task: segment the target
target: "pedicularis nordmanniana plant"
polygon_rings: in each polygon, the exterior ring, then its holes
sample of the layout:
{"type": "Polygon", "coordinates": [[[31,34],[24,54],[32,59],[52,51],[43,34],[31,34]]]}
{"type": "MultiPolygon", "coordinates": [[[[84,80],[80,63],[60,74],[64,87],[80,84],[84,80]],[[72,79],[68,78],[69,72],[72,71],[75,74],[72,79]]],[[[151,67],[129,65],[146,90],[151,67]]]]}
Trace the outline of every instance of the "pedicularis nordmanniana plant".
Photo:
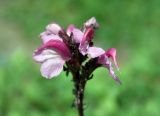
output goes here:
{"type": "Polygon", "coordinates": [[[75,96],[74,106],[78,109],[79,116],[83,116],[83,103],[85,84],[86,86],[87,81],[93,78],[93,71],[99,67],[106,67],[109,71],[110,76],[118,83],[120,84],[121,83],[119,79],[116,75],[114,71],[112,65],[112,61],[114,64],[118,71],[119,70],[118,65],[116,59],[116,50],[115,48],[111,48],[106,51],[101,48],[95,46],[92,40],[94,36],[94,32],[99,28],[99,25],[94,17],[92,17],[92,18],[85,22],[82,28],[80,29],[79,29],[72,24],[68,26],[69,27],[65,30],[57,24],[56,23],[52,23],[47,26],[45,31],[40,34],[40,37],[42,41],[42,45],[37,49],[35,51],[33,55],[34,60],[39,63],[41,64],[41,69],[40,69],[42,76],[48,79],[50,79],[59,75],[62,71],[62,70],[66,71],[66,73],[67,77],[69,73],[71,73],[73,77],[74,87],[73,93],[75,96]]]}

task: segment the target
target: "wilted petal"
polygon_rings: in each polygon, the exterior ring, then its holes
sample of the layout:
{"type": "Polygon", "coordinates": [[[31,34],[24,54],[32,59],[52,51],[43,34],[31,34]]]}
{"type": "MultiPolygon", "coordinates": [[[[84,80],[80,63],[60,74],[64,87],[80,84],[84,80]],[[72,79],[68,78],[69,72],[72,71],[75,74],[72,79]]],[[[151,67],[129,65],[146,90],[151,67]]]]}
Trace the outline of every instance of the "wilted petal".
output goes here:
{"type": "Polygon", "coordinates": [[[65,62],[61,57],[55,57],[57,58],[50,59],[46,61],[43,63],[42,63],[40,71],[41,71],[42,76],[48,79],[50,79],[60,74],[63,69],[63,66],[65,62]]]}
{"type": "Polygon", "coordinates": [[[61,42],[63,41],[57,40],[50,40],[50,41],[45,44],[44,44],[39,48],[35,51],[35,54],[39,54],[45,49],[51,49],[55,51],[64,58],[64,59],[69,60],[71,56],[71,54],[68,48],[65,44],[66,43],[61,42]]]}
{"type": "Polygon", "coordinates": [[[93,26],[94,28],[98,28],[99,26],[99,24],[97,22],[95,17],[90,18],[87,22],[86,20],[86,23],[84,24],[86,28],[93,26]]]}
{"type": "Polygon", "coordinates": [[[49,31],[54,34],[58,35],[59,31],[63,30],[62,29],[58,24],[54,23],[50,24],[46,27],[47,32],[48,31],[49,31]]]}
{"type": "Polygon", "coordinates": [[[89,57],[93,58],[98,57],[105,53],[105,52],[102,48],[96,47],[89,47],[87,52],[89,56],[89,57]]]}
{"type": "Polygon", "coordinates": [[[111,57],[111,58],[113,61],[118,71],[119,69],[116,59],[116,49],[114,48],[110,48],[110,49],[106,51],[106,56],[111,57]]]}
{"type": "Polygon", "coordinates": [[[45,49],[47,50],[43,50],[40,54],[33,54],[33,58],[36,62],[41,63],[49,59],[53,59],[54,58],[59,57],[59,54],[55,51],[49,49],[45,49]]]}
{"type": "Polygon", "coordinates": [[[42,39],[42,40],[44,44],[51,40],[58,40],[63,41],[62,38],[61,39],[58,35],[52,34],[47,35],[49,34],[44,34],[39,37],[42,39]]]}

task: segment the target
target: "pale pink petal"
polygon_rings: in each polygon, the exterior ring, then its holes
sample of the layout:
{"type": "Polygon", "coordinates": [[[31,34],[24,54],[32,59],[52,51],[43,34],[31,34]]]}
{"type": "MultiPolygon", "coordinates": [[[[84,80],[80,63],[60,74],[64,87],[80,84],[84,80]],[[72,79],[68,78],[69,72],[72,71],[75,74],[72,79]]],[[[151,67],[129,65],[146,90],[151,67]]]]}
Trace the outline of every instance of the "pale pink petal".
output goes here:
{"type": "Polygon", "coordinates": [[[48,31],[43,31],[45,32],[40,33],[40,37],[43,36],[49,35],[52,34],[52,33],[48,31]]]}
{"type": "Polygon", "coordinates": [[[82,31],[76,28],[74,28],[72,32],[73,34],[73,38],[76,43],[80,43],[82,41],[83,35],[84,35],[82,31]]]}
{"type": "Polygon", "coordinates": [[[54,77],[59,75],[63,69],[63,66],[65,62],[61,57],[57,57],[57,58],[50,59],[46,61],[43,63],[42,63],[40,71],[41,71],[42,76],[48,79],[50,79],[54,77]]]}
{"type": "Polygon", "coordinates": [[[54,34],[58,35],[59,31],[63,30],[62,29],[58,24],[54,23],[50,24],[46,27],[46,30],[54,34]]]}
{"type": "Polygon", "coordinates": [[[93,58],[98,57],[104,54],[105,52],[102,48],[96,47],[89,47],[87,52],[89,56],[89,57],[93,58]]]}
{"type": "Polygon", "coordinates": [[[118,75],[117,77],[113,69],[111,61],[109,61],[108,55],[107,57],[104,53],[103,55],[101,55],[98,59],[98,63],[101,64],[109,70],[109,73],[112,78],[119,84],[121,84],[121,82],[118,77],[118,75]]]}
{"type": "Polygon", "coordinates": [[[75,27],[73,24],[70,24],[67,28],[66,32],[68,36],[70,36],[72,32],[75,27]]]}
{"type": "Polygon", "coordinates": [[[44,44],[51,40],[58,40],[63,41],[62,38],[61,39],[58,35],[52,34],[49,35],[45,34],[47,35],[44,34],[41,36],[40,37],[42,40],[44,44]]]}
{"type": "Polygon", "coordinates": [[[33,54],[33,58],[36,62],[41,63],[49,59],[56,58],[54,57],[59,57],[59,54],[55,51],[48,49],[43,50],[40,54],[33,54]]]}
{"type": "Polygon", "coordinates": [[[116,49],[115,48],[111,48],[106,51],[106,56],[111,57],[111,58],[113,61],[118,71],[119,69],[116,58],[116,49]]]}
{"type": "Polygon", "coordinates": [[[117,75],[115,73],[111,65],[111,61],[108,67],[109,71],[109,73],[114,80],[119,84],[121,84],[121,82],[117,75]]]}
{"type": "Polygon", "coordinates": [[[82,55],[86,55],[89,47],[89,44],[86,40],[86,42],[82,44],[80,42],[79,49],[79,50],[82,55]]]}
{"type": "Polygon", "coordinates": [[[99,24],[97,22],[95,17],[90,18],[87,22],[86,20],[86,23],[84,24],[86,28],[93,26],[94,28],[98,28],[99,26],[99,24]]]}

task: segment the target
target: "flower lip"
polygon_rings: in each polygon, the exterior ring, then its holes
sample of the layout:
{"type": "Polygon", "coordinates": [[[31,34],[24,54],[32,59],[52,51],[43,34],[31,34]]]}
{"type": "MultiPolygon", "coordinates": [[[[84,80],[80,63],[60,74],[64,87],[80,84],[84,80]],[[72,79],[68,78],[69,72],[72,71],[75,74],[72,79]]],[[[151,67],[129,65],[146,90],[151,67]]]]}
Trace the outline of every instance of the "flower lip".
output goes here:
{"type": "Polygon", "coordinates": [[[71,54],[68,48],[65,44],[66,43],[61,42],[63,41],[57,40],[51,40],[41,46],[36,50],[34,54],[39,54],[45,49],[53,49],[54,50],[62,56],[62,58],[66,59],[64,60],[69,60],[71,56],[71,54]]]}
{"type": "Polygon", "coordinates": [[[107,56],[112,59],[118,71],[119,69],[119,67],[117,63],[116,56],[116,49],[115,48],[111,48],[109,49],[105,52],[106,56],[107,56]]]}
{"type": "Polygon", "coordinates": [[[87,42],[91,42],[92,39],[94,35],[94,29],[92,28],[88,28],[84,34],[83,38],[82,39],[81,44],[84,44],[87,40],[87,42]]]}
{"type": "Polygon", "coordinates": [[[109,73],[112,78],[119,84],[121,84],[121,82],[119,78],[115,73],[113,69],[111,61],[109,60],[109,56],[105,55],[107,54],[105,52],[104,54],[98,57],[98,63],[101,64],[109,70],[109,73]]]}

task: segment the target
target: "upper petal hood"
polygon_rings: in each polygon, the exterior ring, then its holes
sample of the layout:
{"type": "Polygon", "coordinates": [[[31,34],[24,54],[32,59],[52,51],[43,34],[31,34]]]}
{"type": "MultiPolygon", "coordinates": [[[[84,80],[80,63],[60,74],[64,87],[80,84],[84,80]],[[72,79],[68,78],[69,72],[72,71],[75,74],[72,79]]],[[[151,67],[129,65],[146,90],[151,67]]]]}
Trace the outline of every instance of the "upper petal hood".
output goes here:
{"type": "Polygon", "coordinates": [[[45,44],[44,44],[35,51],[35,53],[36,55],[41,53],[44,49],[50,49],[54,50],[60,55],[62,55],[60,56],[66,60],[69,60],[71,56],[71,54],[68,48],[62,41],[58,40],[50,40],[50,41],[45,44]]]}
{"type": "Polygon", "coordinates": [[[84,34],[81,42],[82,46],[87,40],[87,42],[91,42],[91,40],[92,40],[94,35],[94,31],[93,28],[88,28],[84,34]]]}

